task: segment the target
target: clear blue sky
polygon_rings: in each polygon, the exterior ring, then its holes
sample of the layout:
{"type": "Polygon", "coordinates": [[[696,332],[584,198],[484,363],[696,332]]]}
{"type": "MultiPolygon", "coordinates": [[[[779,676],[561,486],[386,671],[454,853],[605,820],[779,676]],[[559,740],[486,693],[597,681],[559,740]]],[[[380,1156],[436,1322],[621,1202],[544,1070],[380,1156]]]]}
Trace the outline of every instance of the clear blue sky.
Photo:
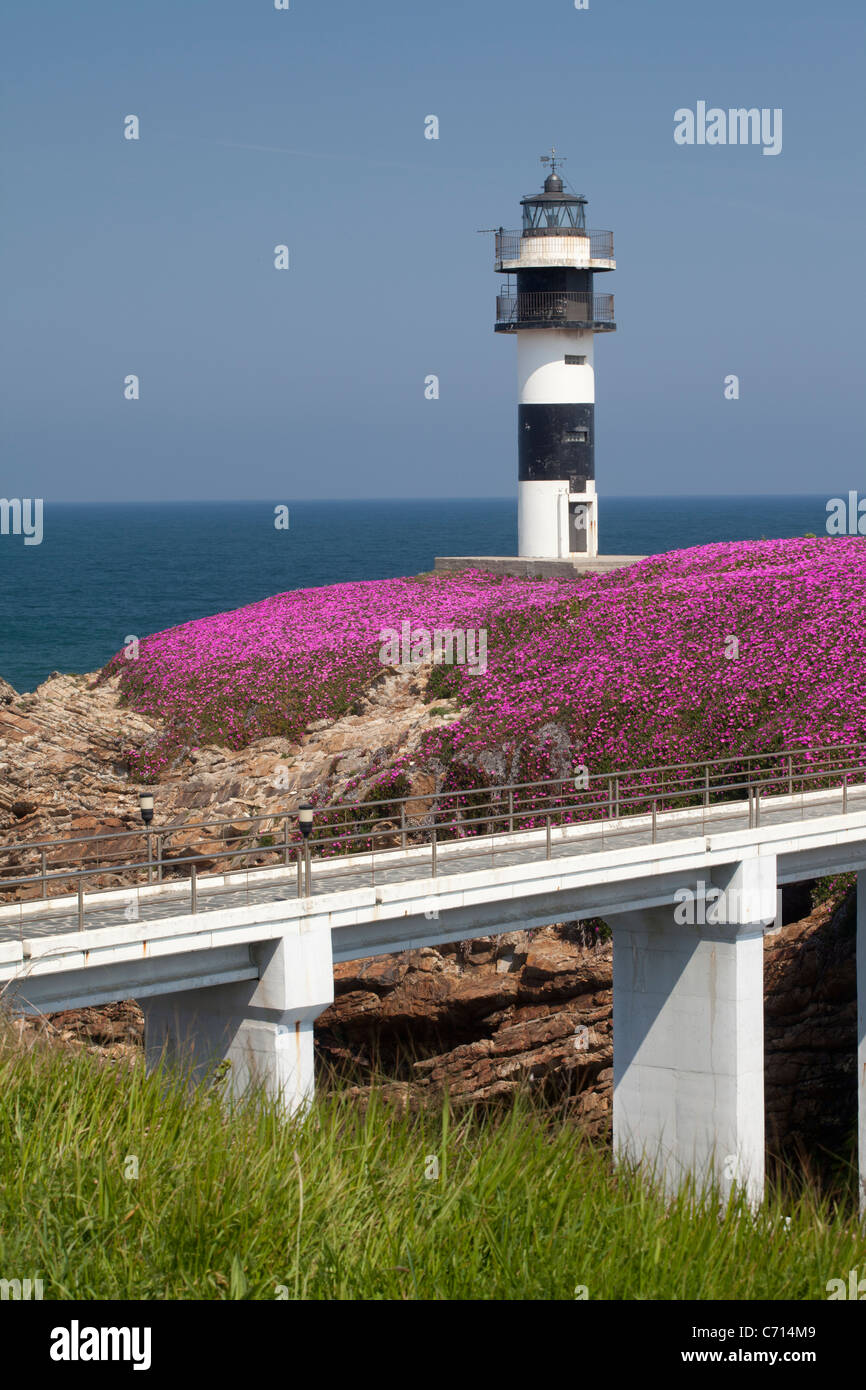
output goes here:
{"type": "Polygon", "coordinates": [[[519,198],[541,186],[540,154],[557,144],[569,182],[588,197],[590,226],[614,229],[619,270],[596,286],[616,293],[618,333],[596,340],[598,489],[615,494],[864,490],[864,9],[861,0],[821,4],[798,0],[594,0],[581,12],[568,0],[296,0],[282,13],[268,0],[7,0],[2,27],[3,266],[9,322],[3,359],[3,495],[80,500],[363,497],[503,496],[516,492],[515,342],[493,332],[496,285],[490,240],[475,229],[519,223],[519,198]],[[753,147],[679,147],[673,142],[674,110],[699,102],[784,109],[783,153],[769,158],[753,147]],[[142,400],[123,401],[123,378],[140,375],[142,400]],[[141,117],[141,140],[122,139],[125,115],[141,117]],[[740,401],[723,399],[725,374],[740,375],[740,401]],[[290,271],[272,268],[276,243],[290,246],[290,271]],[[440,376],[440,400],[424,400],[426,374],[440,376]],[[425,115],[439,116],[440,140],[424,139],[425,115]]]}

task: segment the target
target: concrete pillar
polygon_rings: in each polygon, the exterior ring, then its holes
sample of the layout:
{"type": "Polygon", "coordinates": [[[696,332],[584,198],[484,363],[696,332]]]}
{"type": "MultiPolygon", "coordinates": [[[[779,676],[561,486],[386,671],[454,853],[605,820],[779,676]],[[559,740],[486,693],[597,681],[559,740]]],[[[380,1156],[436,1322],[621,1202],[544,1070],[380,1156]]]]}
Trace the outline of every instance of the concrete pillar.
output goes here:
{"type": "Polygon", "coordinates": [[[232,1096],[240,1099],[252,1083],[259,1083],[291,1113],[312,1099],[314,1088],[313,1022],[334,999],[333,967],[330,930],[290,934],[252,947],[252,955],[260,970],[260,979],[145,998],[140,1002],[145,1016],[145,1053],[149,1072],[162,1059],[192,1070],[193,1080],[200,1080],[221,1061],[229,1061],[228,1088],[232,1096]]]}
{"type": "Polygon", "coordinates": [[[725,1198],[738,1183],[754,1205],[763,1198],[764,1170],[763,931],[776,917],[776,863],[772,856],[715,869],[704,883],[684,883],[673,904],[610,917],[614,947],[613,994],[614,1066],[613,1126],[615,1154],[650,1166],[669,1192],[690,1175],[700,1184],[715,1177],[725,1198]]]}
{"type": "Polygon", "coordinates": [[[858,1115],[860,1206],[861,1214],[866,1218],[866,870],[858,872],[857,883],[856,980],[858,1007],[858,1043],[857,1064],[858,1086],[858,1115]]]}

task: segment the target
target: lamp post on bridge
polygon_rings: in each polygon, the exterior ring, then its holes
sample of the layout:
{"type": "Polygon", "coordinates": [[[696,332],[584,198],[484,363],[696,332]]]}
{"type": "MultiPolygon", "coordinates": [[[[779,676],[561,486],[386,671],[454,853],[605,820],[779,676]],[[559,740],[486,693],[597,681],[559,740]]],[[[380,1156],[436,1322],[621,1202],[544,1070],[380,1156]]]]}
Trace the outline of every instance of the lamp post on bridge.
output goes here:
{"type": "Polygon", "coordinates": [[[311,803],[305,802],[300,805],[298,813],[298,820],[299,828],[303,837],[304,847],[305,885],[304,896],[308,898],[311,894],[311,870],[310,847],[309,841],[313,826],[313,813],[314,809],[311,803]]]}
{"type": "Polygon", "coordinates": [[[154,795],[149,792],[140,792],[139,797],[140,814],[145,827],[147,847],[148,885],[152,884],[152,868],[151,835],[150,827],[154,814],[154,795]]]}

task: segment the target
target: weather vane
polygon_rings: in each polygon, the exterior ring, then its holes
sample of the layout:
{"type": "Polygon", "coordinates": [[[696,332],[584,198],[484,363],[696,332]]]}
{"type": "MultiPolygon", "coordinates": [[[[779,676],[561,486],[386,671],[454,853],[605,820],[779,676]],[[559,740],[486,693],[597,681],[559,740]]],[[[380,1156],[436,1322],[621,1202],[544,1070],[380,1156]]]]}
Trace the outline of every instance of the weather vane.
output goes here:
{"type": "Polygon", "coordinates": [[[552,146],[550,156],[545,155],[540,157],[540,162],[551,165],[551,173],[555,175],[557,166],[568,161],[565,159],[556,155],[555,147],[552,146]]]}

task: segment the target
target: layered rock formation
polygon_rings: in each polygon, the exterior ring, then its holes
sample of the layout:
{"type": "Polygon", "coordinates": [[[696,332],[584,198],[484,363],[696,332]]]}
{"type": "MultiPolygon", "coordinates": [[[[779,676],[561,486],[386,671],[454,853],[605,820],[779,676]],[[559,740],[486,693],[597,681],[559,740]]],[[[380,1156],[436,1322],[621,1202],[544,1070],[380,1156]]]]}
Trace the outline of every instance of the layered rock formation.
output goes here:
{"type": "MultiPolygon", "coordinates": [[[[95,676],[54,675],[32,692],[0,703],[0,846],[40,838],[74,837],[128,830],[139,836],[138,786],[129,779],[123,754],[131,746],[142,747],[159,736],[159,724],[120,705],[117,678],[97,685],[95,676]]],[[[389,673],[376,683],[355,712],[332,724],[312,725],[297,744],[281,738],[262,739],[238,751],[212,745],[182,754],[163,774],[156,790],[156,826],[290,813],[314,790],[325,800],[338,798],[349,782],[362,784],[354,795],[362,796],[365,782],[387,768],[398,753],[410,754],[424,733],[452,718],[450,702],[424,703],[420,678],[409,673],[389,673]]],[[[14,857],[0,856],[0,879],[16,872],[14,857]]],[[[77,862],[68,849],[51,857],[51,867],[77,862]]],[[[131,838],[115,845],[134,857],[142,843],[131,838]]],[[[429,778],[419,777],[419,793],[430,790],[429,778]]],[[[183,834],[172,837],[175,850],[184,848],[183,834]]],[[[94,886],[108,886],[114,879],[93,879],[94,886]]],[[[270,823],[264,819],[257,834],[267,833],[270,823]]]]}
{"type": "Polygon", "coordinates": [[[824,905],[765,939],[765,1049],[767,1141],[777,1151],[801,1138],[811,1150],[817,1143],[836,1153],[849,1143],[855,1130],[857,1105],[857,997],[855,955],[856,935],[856,894],[852,891],[836,909],[824,905]]]}

